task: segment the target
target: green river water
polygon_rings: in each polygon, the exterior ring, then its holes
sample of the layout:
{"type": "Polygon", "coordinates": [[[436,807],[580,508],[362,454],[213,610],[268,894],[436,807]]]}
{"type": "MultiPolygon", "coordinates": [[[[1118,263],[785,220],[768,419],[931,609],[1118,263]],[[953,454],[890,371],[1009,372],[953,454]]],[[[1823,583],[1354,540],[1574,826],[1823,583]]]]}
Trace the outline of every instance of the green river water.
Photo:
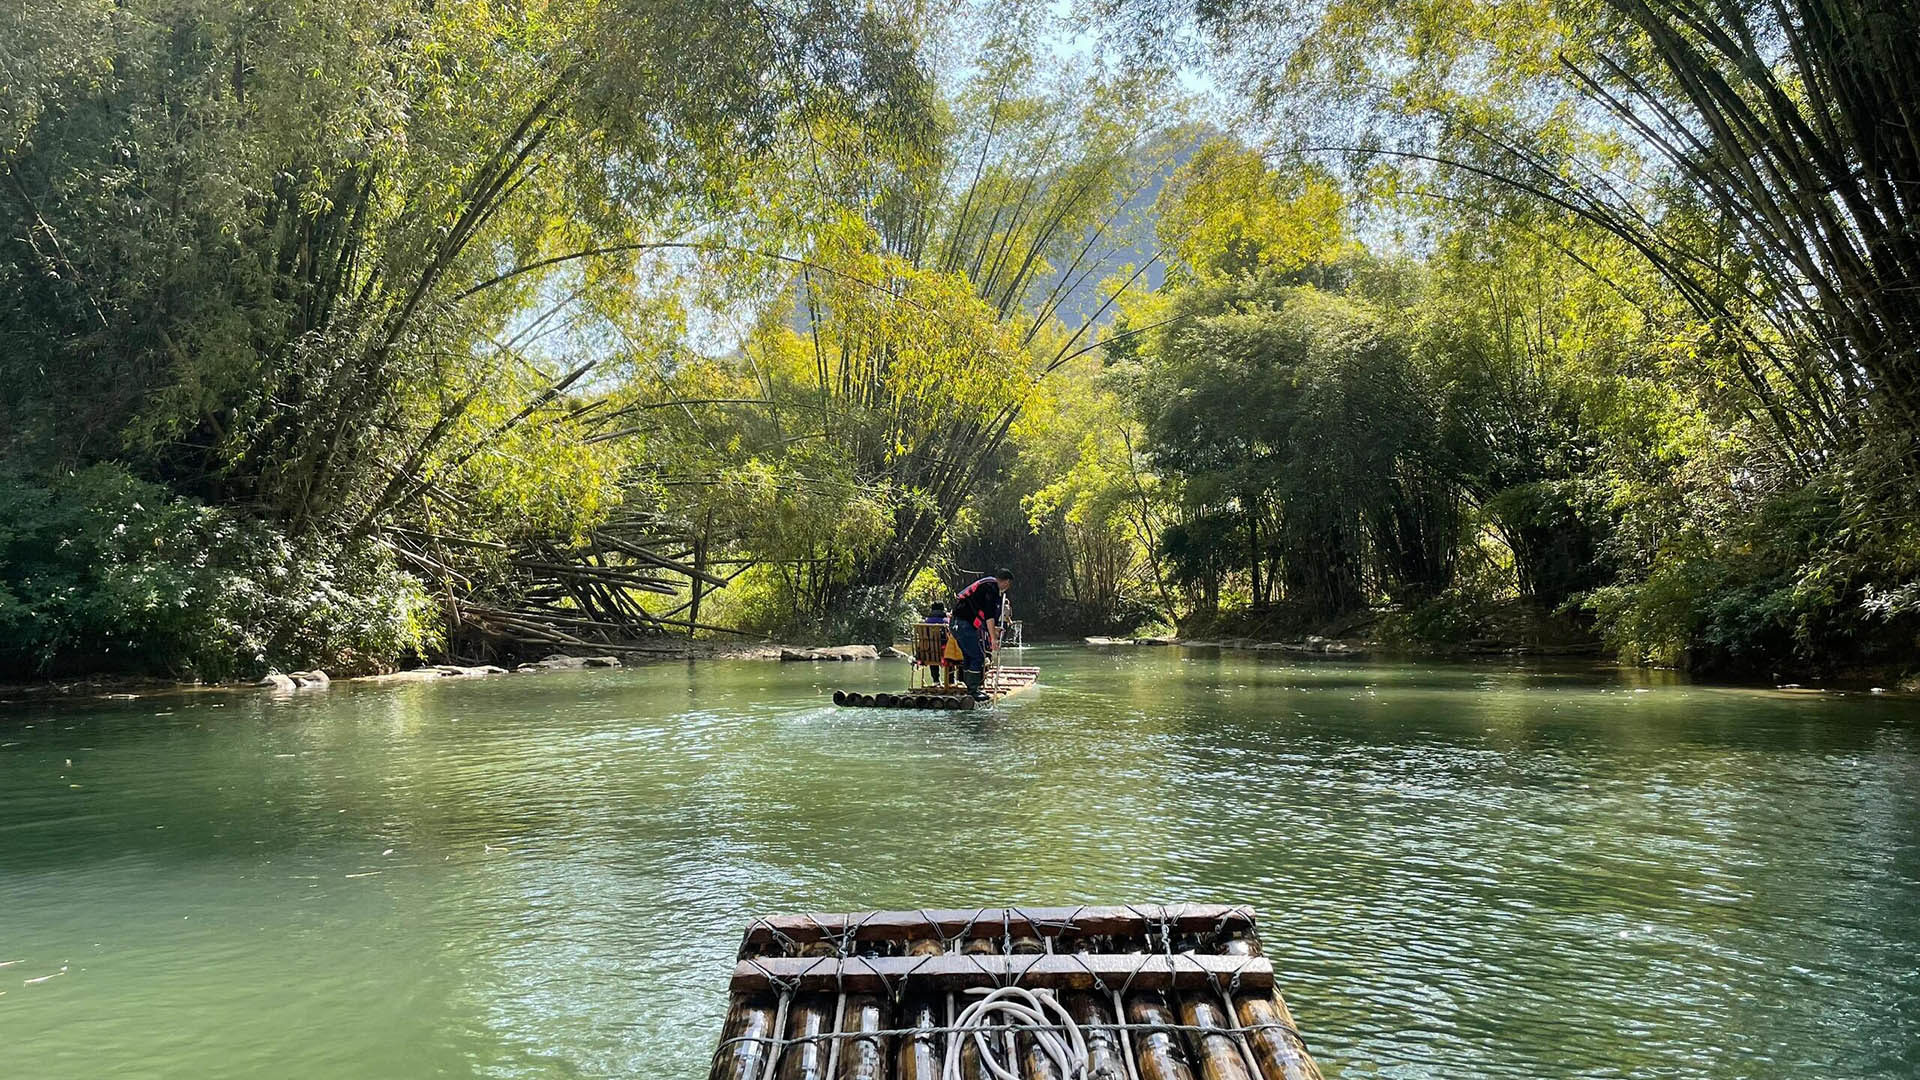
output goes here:
{"type": "Polygon", "coordinates": [[[207,691],[125,701],[4,707],[0,743],[0,1076],[27,1078],[704,1077],[739,932],[753,914],[799,910],[1191,900],[1253,903],[1285,992],[1324,1071],[1331,1077],[1920,1077],[1920,702],[1893,696],[1799,694],[1690,686],[1606,671],[1560,674],[1498,666],[1314,663],[1208,650],[1033,648],[1043,686],[985,715],[832,709],[822,698],[832,686],[886,688],[905,678],[902,665],[714,662],[412,685],[350,685],[288,697],[207,691]]]}

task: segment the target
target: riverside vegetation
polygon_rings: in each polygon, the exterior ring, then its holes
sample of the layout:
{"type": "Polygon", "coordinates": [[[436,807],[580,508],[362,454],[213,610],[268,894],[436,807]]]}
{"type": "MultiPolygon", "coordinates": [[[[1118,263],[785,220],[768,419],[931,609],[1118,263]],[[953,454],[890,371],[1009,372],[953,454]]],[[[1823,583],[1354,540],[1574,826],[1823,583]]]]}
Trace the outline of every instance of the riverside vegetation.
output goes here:
{"type": "Polygon", "coordinates": [[[1623,659],[1729,675],[1914,670],[1920,622],[1920,152],[1916,14],[1888,0],[1781,4],[1441,0],[1411,8],[1369,0],[937,5],[764,0],[749,20],[719,1],[18,0],[0,20],[0,672],[15,678],[115,670],[219,679],[307,667],[369,672],[426,656],[488,661],[582,644],[644,650],[662,635],[879,638],[966,567],[1021,566],[1019,613],[1035,631],[1122,632],[1150,625],[1306,632],[1372,617],[1379,632],[1437,644],[1508,638],[1516,626],[1600,639],[1623,659]]]}

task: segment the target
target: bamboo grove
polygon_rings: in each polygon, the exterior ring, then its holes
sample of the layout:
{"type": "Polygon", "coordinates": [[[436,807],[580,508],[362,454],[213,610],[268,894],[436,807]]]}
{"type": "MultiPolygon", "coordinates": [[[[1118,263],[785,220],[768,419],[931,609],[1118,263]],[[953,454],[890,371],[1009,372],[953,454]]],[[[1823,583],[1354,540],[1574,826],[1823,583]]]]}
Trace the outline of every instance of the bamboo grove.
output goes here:
{"type": "Polygon", "coordinates": [[[1353,633],[1448,647],[1603,641],[1623,658],[1745,673],[1899,667],[1920,630],[1920,299],[1915,210],[1918,14],[1902,3],[1327,1],[853,4],[822,0],[639,3],[20,0],[0,8],[0,507],[0,668],[17,677],[111,669],[219,678],[308,665],[366,671],[434,655],[487,660],[575,647],[670,652],[685,638],[889,638],[908,609],[945,594],[965,570],[1016,563],[1020,613],[1039,632],[1353,633]]]}

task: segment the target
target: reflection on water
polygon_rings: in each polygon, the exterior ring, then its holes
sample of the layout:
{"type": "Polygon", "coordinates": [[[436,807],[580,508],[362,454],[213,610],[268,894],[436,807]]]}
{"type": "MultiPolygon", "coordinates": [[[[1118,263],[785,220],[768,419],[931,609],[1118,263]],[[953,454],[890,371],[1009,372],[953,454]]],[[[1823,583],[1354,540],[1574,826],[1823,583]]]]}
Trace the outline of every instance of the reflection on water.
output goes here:
{"type": "Polygon", "coordinates": [[[1474,667],[1311,664],[1205,651],[1032,649],[1044,688],[989,715],[823,708],[832,685],[886,688],[904,677],[898,666],[719,663],[333,691],[290,698],[204,693],[76,707],[13,708],[0,727],[0,963],[0,1061],[18,1077],[703,1076],[738,930],[752,914],[778,910],[1188,900],[1254,902],[1289,996],[1329,1077],[1920,1076],[1920,703],[1702,688],[1631,676],[1474,667]]]}

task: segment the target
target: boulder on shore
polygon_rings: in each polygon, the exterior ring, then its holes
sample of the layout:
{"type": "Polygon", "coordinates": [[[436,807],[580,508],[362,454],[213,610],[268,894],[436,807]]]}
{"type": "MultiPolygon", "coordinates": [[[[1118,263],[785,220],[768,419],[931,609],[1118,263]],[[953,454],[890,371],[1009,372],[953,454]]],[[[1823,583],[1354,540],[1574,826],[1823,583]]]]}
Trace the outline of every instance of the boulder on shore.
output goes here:
{"type": "Polygon", "coordinates": [[[288,674],[275,671],[268,674],[258,681],[258,685],[281,693],[304,689],[324,689],[330,686],[331,680],[325,671],[316,669],[309,671],[298,671],[288,674]]]}
{"type": "Polygon", "coordinates": [[[515,670],[519,672],[532,672],[566,670],[576,670],[593,667],[614,668],[622,666],[620,660],[613,656],[598,656],[580,657],[561,654],[554,654],[540,660],[521,664],[515,670]]]}
{"type": "Polygon", "coordinates": [[[468,666],[449,664],[439,664],[366,677],[363,681],[386,682],[401,682],[428,681],[442,678],[471,677],[506,674],[506,669],[493,665],[478,665],[468,666]]]}
{"type": "Polygon", "coordinates": [[[821,648],[782,648],[779,658],[783,661],[837,661],[874,660],[879,658],[879,650],[873,645],[846,645],[821,648]]]}

